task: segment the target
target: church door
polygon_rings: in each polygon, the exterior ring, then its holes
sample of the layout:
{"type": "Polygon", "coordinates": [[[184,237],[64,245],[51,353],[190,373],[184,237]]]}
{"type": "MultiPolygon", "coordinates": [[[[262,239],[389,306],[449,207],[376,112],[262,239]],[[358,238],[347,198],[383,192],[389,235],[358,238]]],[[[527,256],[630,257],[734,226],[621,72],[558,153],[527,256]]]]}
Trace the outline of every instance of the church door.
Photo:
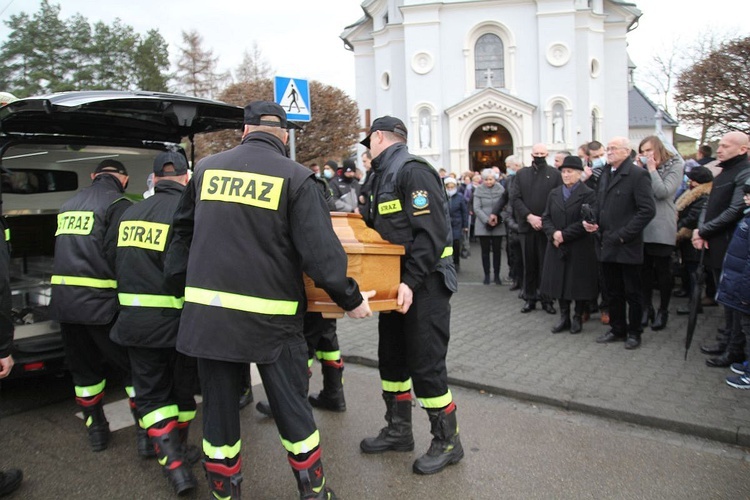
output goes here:
{"type": "Polygon", "coordinates": [[[505,166],[504,161],[506,157],[511,155],[513,151],[513,142],[509,131],[503,126],[497,123],[486,123],[477,127],[470,137],[469,143],[470,165],[471,170],[479,172],[484,169],[496,166],[500,168],[502,172],[505,172],[505,166]]]}

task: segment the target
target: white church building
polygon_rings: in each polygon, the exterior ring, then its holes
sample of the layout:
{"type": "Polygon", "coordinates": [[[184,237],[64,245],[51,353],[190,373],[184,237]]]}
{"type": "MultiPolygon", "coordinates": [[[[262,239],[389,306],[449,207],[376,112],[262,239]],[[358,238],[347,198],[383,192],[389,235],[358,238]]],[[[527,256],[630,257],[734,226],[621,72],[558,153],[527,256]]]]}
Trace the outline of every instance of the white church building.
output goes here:
{"type": "Polygon", "coordinates": [[[533,143],[545,142],[551,151],[566,150],[574,152],[581,143],[629,134],[628,95],[630,88],[626,33],[635,27],[641,13],[632,2],[616,0],[365,0],[361,5],[365,15],[341,34],[347,48],[355,53],[356,97],[365,125],[383,114],[401,117],[409,129],[409,150],[428,159],[434,166],[455,172],[503,165],[503,158],[518,153],[528,164],[533,143]]]}

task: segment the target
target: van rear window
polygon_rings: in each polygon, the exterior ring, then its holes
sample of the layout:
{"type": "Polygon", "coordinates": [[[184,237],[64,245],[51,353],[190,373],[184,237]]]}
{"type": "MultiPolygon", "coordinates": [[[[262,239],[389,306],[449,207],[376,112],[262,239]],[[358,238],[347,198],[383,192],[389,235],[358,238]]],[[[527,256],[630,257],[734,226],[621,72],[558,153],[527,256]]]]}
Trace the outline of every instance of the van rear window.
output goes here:
{"type": "Polygon", "coordinates": [[[31,194],[70,191],[76,191],[78,188],[78,173],[71,171],[48,170],[38,169],[13,169],[11,173],[2,173],[2,193],[25,194],[31,194]]]}

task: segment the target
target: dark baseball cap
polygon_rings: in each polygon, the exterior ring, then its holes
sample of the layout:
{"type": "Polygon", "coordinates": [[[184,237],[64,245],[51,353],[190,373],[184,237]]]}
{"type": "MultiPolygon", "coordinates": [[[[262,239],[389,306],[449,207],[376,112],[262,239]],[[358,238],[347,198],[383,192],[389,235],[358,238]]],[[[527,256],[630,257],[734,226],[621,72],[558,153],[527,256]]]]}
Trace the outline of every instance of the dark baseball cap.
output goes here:
{"type": "Polygon", "coordinates": [[[178,176],[186,174],[188,170],[188,164],[184,155],[173,151],[167,151],[159,153],[155,158],[153,165],[153,172],[156,177],[178,176]],[[173,169],[165,171],[164,167],[169,164],[173,165],[173,169]]]}
{"type": "Polygon", "coordinates": [[[359,143],[368,148],[370,148],[370,138],[373,132],[378,131],[385,131],[392,132],[402,137],[406,140],[407,138],[407,129],[403,122],[399,119],[391,116],[384,116],[376,119],[371,126],[367,136],[359,143]]]}
{"type": "Polygon", "coordinates": [[[301,129],[298,125],[288,121],[286,113],[280,105],[271,101],[253,101],[244,107],[244,123],[250,125],[261,125],[288,129],[292,128],[301,129]],[[274,116],[279,118],[280,122],[269,120],[262,120],[262,116],[274,116]]]}
{"type": "Polygon", "coordinates": [[[127,171],[124,165],[120,162],[116,160],[110,159],[105,159],[98,164],[95,169],[94,174],[105,173],[116,173],[124,175],[128,175],[127,171]]]}

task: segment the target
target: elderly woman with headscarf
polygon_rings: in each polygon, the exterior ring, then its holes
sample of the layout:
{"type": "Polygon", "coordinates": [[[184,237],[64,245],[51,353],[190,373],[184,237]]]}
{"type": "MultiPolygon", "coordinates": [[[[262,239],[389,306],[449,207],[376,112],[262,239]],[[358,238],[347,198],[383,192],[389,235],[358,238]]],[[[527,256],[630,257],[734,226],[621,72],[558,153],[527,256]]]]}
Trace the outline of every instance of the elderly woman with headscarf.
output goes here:
{"type": "Polygon", "coordinates": [[[484,285],[490,285],[490,251],[493,258],[494,283],[498,285],[502,284],[500,277],[502,235],[506,234],[505,226],[498,220],[490,220],[493,207],[500,199],[505,190],[497,181],[492,169],[484,169],[481,174],[483,181],[474,191],[473,204],[473,210],[476,218],[475,229],[475,234],[480,240],[482,262],[484,273],[484,285]]]}
{"type": "Polygon", "coordinates": [[[562,175],[563,185],[555,188],[550,192],[542,219],[543,230],[548,239],[540,287],[540,291],[548,297],[559,299],[560,321],[551,329],[551,333],[560,333],[568,329],[574,335],[582,330],[582,317],[587,302],[596,298],[598,291],[598,271],[594,235],[585,231],[583,224],[582,205],[587,204],[592,207],[596,201],[596,193],[581,181],[584,165],[578,156],[566,156],[560,169],[562,175]],[[575,301],[575,311],[571,321],[570,312],[572,301],[575,301]]]}

